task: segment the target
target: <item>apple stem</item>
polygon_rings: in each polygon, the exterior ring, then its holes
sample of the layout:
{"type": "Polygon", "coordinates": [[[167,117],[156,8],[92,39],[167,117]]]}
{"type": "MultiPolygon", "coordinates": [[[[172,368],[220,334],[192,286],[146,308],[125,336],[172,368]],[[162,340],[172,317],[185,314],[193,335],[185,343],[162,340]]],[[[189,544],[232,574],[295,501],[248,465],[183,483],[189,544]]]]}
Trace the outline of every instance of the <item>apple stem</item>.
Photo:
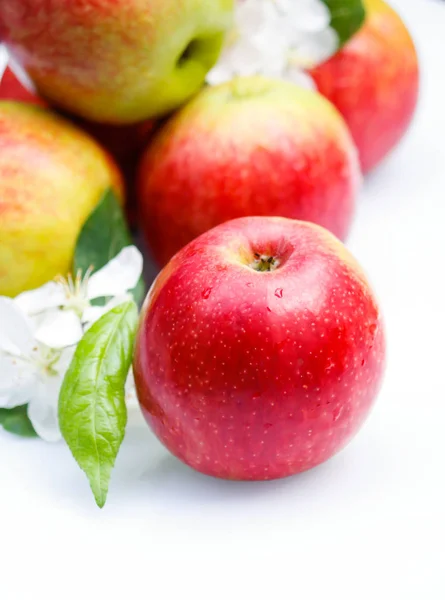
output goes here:
{"type": "Polygon", "coordinates": [[[253,269],[260,272],[267,272],[275,270],[279,265],[279,260],[272,256],[262,255],[256,252],[254,254],[254,259],[249,266],[253,269]]]}

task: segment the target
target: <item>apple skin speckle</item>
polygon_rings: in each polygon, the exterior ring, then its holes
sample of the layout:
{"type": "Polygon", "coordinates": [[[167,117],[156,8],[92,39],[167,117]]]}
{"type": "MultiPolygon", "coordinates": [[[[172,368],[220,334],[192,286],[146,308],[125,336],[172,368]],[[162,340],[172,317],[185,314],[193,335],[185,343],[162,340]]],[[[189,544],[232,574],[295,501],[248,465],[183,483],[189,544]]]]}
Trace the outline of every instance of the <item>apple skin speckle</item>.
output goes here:
{"type": "Polygon", "coordinates": [[[160,274],[143,308],[137,339],[134,368],[138,396],[145,418],[157,436],[174,455],[198,471],[221,478],[245,480],[265,480],[284,477],[309,469],[327,460],[344,446],[360,428],[374,403],[383,375],[385,359],[384,329],[378,304],[360,267],[340,242],[321,227],[307,223],[274,217],[251,217],[235,220],[219,226],[193,241],[175,256],[160,274]],[[283,258],[278,269],[260,273],[249,266],[254,251],[283,258]]]}

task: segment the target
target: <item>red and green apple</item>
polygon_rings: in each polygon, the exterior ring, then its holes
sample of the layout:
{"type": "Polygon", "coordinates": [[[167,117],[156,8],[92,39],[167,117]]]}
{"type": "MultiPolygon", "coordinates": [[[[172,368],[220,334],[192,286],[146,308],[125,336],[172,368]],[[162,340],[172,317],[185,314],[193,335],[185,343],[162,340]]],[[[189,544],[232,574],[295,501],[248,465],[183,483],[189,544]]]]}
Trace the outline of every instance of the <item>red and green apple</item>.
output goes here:
{"type": "Polygon", "coordinates": [[[65,120],[48,110],[25,103],[0,101],[0,234],[0,295],[14,296],[25,290],[36,288],[59,274],[64,274],[70,269],[78,235],[85,221],[108,188],[113,187],[118,195],[123,199],[123,187],[120,172],[110,157],[91,137],[65,120]]]}
{"type": "Polygon", "coordinates": [[[412,120],[417,103],[419,90],[419,68],[416,50],[412,39],[405,25],[397,13],[384,0],[365,0],[367,15],[364,26],[337,54],[311,72],[320,92],[328,98],[341,112],[347,123],[358,148],[363,171],[367,172],[380,163],[397,144],[405,133],[412,120]]]}
{"type": "Polygon", "coordinates": [[[0,4],[0,36],[15,60],[23,66],[35,84],[40,95],[61,108],[90,120],[113,124],[133,123],[164,114],[178,107],[200,88],[208,71],[217,60],[225,35],[232,22],[233,0],[75,0],[61,2],[52,0],[2,0],[0,4]]]}
{"type": "Polygon", "coordinates": [[[237,79],[220,86],[207,88],[167,122],[152,139],[142,159],[139,172],[138,192],[141,220],[149,244],[157,261],[163,265],[182,247],[196,237],[224,221],[245,216],[280,216],[311,221],[323,226],[344,240],[350,227],[361,178],[356,149],[344,121],[334,106],[319,94],[287,82],[255,76],[237,79]]]}

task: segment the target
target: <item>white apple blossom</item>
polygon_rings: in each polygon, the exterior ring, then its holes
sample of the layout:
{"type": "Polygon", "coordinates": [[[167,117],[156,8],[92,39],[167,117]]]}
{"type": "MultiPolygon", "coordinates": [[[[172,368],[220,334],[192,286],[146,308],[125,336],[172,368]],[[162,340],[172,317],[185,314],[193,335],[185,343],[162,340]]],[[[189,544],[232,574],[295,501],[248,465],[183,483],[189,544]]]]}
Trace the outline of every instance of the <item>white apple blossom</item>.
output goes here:
{"type": "Polygon", "coordinates": [[[128,291],[136,286],[141,276],[143,267],[143,258],[139,250],[134,245],[125,248],[105,266],[93,274],[88,270],[83,276],[79,272],[74,279],[70,274],[67,278],[59,277],[54,281],[50,282],[35,290],[23,293],[15,298],[15,302],[25,314],[31,317],[39,316],[42,320],[34,336],[39,342],[53,348],[67,347],[78,342],[87,328],[104,314],[128,298],[128,291]],[[92,301],[99,298],[109,298],[105,306],[93,306],[92,301]]]}
{"type": "Polygon", "coordinates": [[[337,33],[330,26],[331,15],[323,0],[237,0],[235,12],[235,25],[227,40],[226,46],[218,63],[209,73],[207,79],[208,83],[216,85],[236,77],[257,74],[288,79],[306,87],[314,87],[313,79],[304,71],[325,61],[337,51],[339,44],[337,33]]]}
{"type": "MultiPolygon", "coordinates": [[[[12,408],[22,405],[28,405],[28,415],[38,435],[44,440],[52,442],[62,439],[58,422],[58,402],[61,385],[78,343],[88,327],[105,313],[128,299],[130,290],[135,287],[142,273],[143,259],[139,250],[132,246],[124,249],[104,267],[91,275],[89,270],[83,277],[79,272],[74,280],[70,275],[66,278],[60,277],[35,290],[23,293],[13,299],[0,296],[0,408],[12,408]],[[109,299],[105,306],[92,306],[91,301],[97,298],[109,299]]],[[[135,404],[134,380],[130,372],[126,387],[126,399],[131,406],[135,404]]]]}
{"type": "Polygon", "coordinates": [[[35,336],[37,321],[28,318],[11,298],[0,297],[0,407],[7,408],[28,404],[28,415],[38,435],[48,441],[58,441],[60,437],[57,413],[58,397],[63,378],[72,358],[75,348],[51,348],[37,341],[35,336]]]}
{"type": "Polygon", "coordinates": [[[0,82],[7,67],[9,58],[8,53],[4,45],[0,44],[0,82]]]}

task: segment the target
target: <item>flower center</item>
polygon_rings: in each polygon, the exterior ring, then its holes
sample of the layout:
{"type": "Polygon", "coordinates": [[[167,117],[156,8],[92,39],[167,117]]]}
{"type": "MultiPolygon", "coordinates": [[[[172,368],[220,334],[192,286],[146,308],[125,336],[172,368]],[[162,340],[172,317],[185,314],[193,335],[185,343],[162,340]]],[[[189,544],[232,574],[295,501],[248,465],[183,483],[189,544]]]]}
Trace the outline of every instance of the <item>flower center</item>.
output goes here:
{"type": "Polygon", "coordinates": [[[76,313],[79,318],[81,318],[85,310],[90,306],[90,302],[88,298],[88,283],[93,269],[91,266],[85,273],[83,277],[82,276],[81,270],[78,270],[74,280],[70,272],[67,277],[59,276],[56,278],[56,282],[62,287],[66,298],[65,310],[71,310],[76,313]]]}
{"type": "Polygon", "coordinates": [[[48,376],[57,376],[59,371],[55,368],[63,352],[39,344],[33,349],[33,353],[30,360],[38,370],[48,376]]]}
{"type": "Polygon", "coordinates": [[[56,366],[62,354],[62,350],[53,349],[38,343],[32,349],[29,355],[21,354],[13,349],[11,350],[0,350],[0,353],[2,353],[13,358],[14,362],[19,361],[25,365],[29,365],[36,371],[47,376],[57,376],[58,372],[56,366]]]}

